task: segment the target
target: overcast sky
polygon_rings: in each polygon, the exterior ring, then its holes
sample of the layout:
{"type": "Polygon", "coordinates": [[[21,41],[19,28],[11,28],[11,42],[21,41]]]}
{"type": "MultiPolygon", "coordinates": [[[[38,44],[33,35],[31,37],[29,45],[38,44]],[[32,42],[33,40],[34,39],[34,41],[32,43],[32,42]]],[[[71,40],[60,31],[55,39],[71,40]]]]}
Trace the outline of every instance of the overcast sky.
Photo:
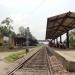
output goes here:
{"type": "Polygon", "coordinates": [[[52,16],[67,12],[69,11],[74,12],[75,12],[75,0],[0,0],[0,21],[6,18],[7,17],[11,17],[13,19],[13,23],[14,29],[16,33],[18,32],[18,28],[21,26],[28,27],[30,27],[30,30],[34,36],[38,39],[45,39],[46,30],[47,18],[52,16]]]}

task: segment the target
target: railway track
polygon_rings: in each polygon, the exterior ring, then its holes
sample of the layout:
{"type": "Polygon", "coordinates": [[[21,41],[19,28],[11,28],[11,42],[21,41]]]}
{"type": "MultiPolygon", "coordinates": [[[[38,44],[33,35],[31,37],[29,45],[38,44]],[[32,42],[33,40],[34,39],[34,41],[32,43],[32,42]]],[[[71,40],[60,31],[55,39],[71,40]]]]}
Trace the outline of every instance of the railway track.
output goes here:
{"type": "Polygon", "coordinates": [[[17,68],[13,71],[10,73],[5,75],[65,75],[63,74],[68,75],[69,74],[66,69],[65,69],[61,63],[53,54],[48,51],[46,47],[44,47],[41,49],[30,58],[25,62],[24,63],[20,65],[18,69],[17,68]]]}

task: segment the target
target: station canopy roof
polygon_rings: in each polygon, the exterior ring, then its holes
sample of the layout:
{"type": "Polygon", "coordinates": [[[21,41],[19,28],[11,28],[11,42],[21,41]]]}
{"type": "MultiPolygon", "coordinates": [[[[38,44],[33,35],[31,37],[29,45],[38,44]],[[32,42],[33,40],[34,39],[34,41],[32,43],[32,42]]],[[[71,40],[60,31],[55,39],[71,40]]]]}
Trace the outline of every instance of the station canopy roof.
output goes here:
{"type": "Polygon", "coordinates": [[[75,13],[71,12],[66,13],[55,16],[51,17],[47,19],[47,23],[46,34],[46,39],[54,39],[67,32],[68,31],[73,29],[74,27],[75,29],[75,13]]]}

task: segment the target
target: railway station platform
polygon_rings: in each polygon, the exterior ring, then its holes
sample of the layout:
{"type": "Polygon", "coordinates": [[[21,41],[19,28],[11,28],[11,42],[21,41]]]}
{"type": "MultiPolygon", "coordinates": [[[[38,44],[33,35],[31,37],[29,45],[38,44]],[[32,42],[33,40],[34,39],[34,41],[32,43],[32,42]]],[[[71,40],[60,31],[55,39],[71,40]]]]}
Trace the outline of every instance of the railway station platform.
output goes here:
{"type": "Polygon", "coordinates": [[[61,61],[63,65],[67,70],[71,72],[75,72],[75,49],[61,49],[57,48],[49,47],[51,52],[61,61]]]}

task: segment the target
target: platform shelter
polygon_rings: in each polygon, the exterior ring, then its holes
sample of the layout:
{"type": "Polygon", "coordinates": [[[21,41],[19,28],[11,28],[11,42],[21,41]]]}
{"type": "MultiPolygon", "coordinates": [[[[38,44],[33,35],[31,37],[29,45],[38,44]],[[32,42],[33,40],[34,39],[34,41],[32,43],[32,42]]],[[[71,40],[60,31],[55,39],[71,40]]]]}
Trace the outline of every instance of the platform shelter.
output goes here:
{"type": "Polygon", "coordinates": [[[47,19],[47,23],[46,34],[46,39],[50,39],[50,43],[52,46],[53,42],[54,44],[56,40],[56,46],[58,47],[59,46],[58,41],[58,37],[60,37],[60,43],[62,46],[62,37],[61,36],[66,33],[66,38],[67,36],[66,41],[66,48],[69,48],[69,31],[75,28],[75,13],[73,12],[66,12],[68,13],[64,13],[56,16],[50,17],[47,19]]]}

